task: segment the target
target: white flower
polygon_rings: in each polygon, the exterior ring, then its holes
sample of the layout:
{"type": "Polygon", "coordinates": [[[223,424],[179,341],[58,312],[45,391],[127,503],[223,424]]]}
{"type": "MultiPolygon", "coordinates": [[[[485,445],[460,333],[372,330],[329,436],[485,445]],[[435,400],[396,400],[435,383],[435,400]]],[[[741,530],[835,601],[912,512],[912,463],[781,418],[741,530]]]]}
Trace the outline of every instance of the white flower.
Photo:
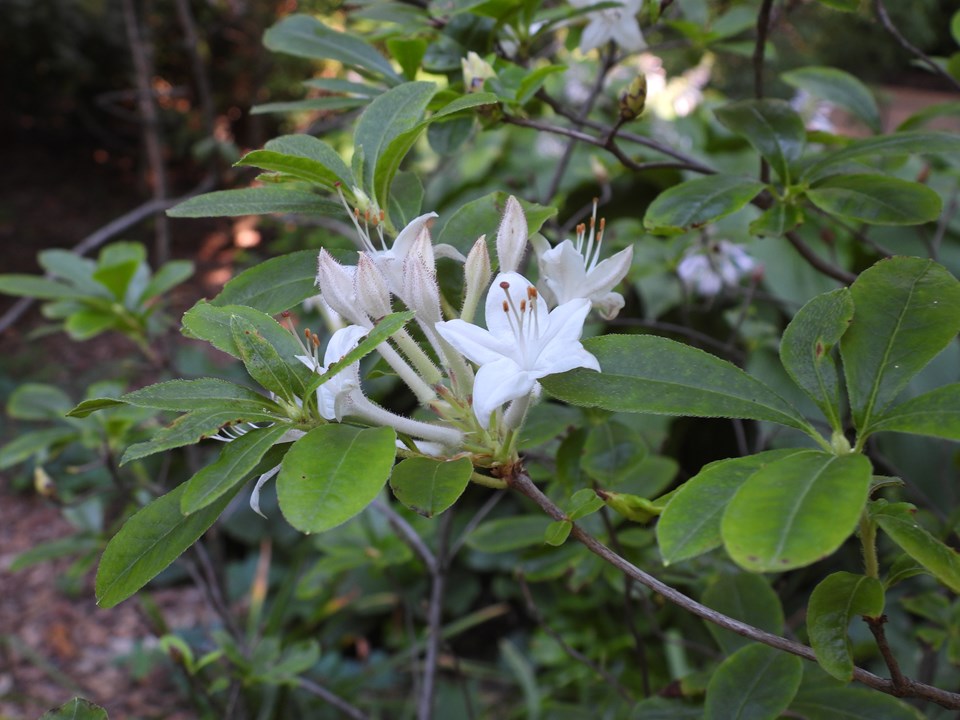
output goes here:
{"type": "Polygon", "coordinates": [[[497,233],[496,246],[500,272],[514,272],[518,269],[526,247],[528,236],[528,228],[524,212],[518,200],[513,196],[509,196],[506,203],[506,208],[497,233]]]}
{"type": "MultiPolygon", "coordinates": [[[[636,17],[641,8],[643,0],[622,0],[621,7],[596,10],[588,14],[589,21],[581,36],[580,47],[581,52],[585,53],[600,47],[611,39],[623,49],[629,52],[634,52],[644,49],[646,45],[636,17]]],[[[598,0],[570,0],[570,4],[579,8],[586,8],[596,4],[598,0]]]]}
{"type": "Polygon", "coordinates": [[[466,357],[480,366],[474,385],[473,398],[474,411],[482,426],[486,427],[494,410],[508,401],[523,398],[538,389],[537,379],[556,373],[561,373],[579,367],[601,370],[596,358],[584,349],[580,342],[584,321],[590,309],[590,302],[583,298],[572,300],[548,312],[547,304],[528,280],[516,273],[499,273],[488,293],[486,303],[487,330],[459,319],[438,323],[436,327],[441,336],[466,357]]]}
{"type": "MultiPolygon", "coordinates": [[[[340,421],[354,396],[363,394],[360,388],[359,363],[354,363],[333,376],[317,389],[317,400],[318,410],[323,419],[340,421]]],[[[305,355],[296,356],[298,360],[312,370],[322,374],[327,372],[328,368],[354,349],[369,330],[356,325],[350,325],[335,332],[328,342],[324,357],[324,364],[321,368],[317,357],[305,355]]]]}
{"type": "Polygon", "coordinates": [[[631,246],[602,261],[599,260],[605,224],[602,218],[597,229],[596,216],[596,205],[590,221],[588,236],[586,224],[578,225],[576,242],[567,239],[552,249],[542,237],[535,237],[532,242],[537,253],[541,279],[541,291],[554,304],[563,304],[577,298],[588,298],[604,319],[609,320],[615,317],[624,304],[623,296],[611,290],[626,276],[632,262],[633,250],[631,246]]]}
{"type": "Polygon", "coordinates": [[[723,239],[717,242],[711,241],[706,244],[688,248],[677,269],[678,276],[686,288],[694,291],[701,296],[710,297],[717,295],[723,288],[733,286],[739,283],[740,279],[755,269],[757,263],[746,252],[741,245],[733,244],[723,239]]]}

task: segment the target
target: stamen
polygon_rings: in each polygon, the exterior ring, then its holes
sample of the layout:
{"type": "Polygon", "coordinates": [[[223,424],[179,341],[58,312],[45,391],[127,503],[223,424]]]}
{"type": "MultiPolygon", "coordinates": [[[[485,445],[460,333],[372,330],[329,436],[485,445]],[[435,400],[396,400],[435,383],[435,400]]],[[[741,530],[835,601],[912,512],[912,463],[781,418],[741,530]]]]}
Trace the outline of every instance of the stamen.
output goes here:
{"type": "Polygon", "coordinates": [[[508,303],[505,299],[502,304],[503,311],[506,313],[509,313],[509,308],[508,303]]]}

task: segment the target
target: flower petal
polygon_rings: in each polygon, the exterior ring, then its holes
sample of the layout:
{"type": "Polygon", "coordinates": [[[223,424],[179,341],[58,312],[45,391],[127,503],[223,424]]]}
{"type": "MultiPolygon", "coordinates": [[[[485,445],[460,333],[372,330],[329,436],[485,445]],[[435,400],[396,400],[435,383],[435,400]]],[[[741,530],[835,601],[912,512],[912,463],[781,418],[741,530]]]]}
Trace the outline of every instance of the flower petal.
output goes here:
{"type": "Polygon", "coordinates": [[[601,17],[594,17],[588,24],[581,35],[580,46],[580,51],[585,54],[590,51],[601,46],[611,38],[612,32],[607,22],[601,17]]]}
{"type": "Polygon", "coordinates": [[[619,14],[621,15],[620,21],[613,24],[611,31],[612,36],[615,42],[623,49],[629,52],[635,52],[645,49],[647,45],[635,17],[626,10],[622,10],[619,14]]]}
{"type": "Polygon", "coordinates": [[[517,272],[505,272],[497,275],[494,279],[488,292],[485,307],[485,317],[487,328],[494,337],[512,346],[516,344],[515,328],[517,323],[513,313],[519,310],[520,302],[528,299],[528,288],[533,287],[532,283],[517,272]],[[508,295],[514,307],[504,311],[504,304],[508,295]],[[506,289],[501,285],[507,284],[506,289]]]}
{"type": "Polygon", "coordinates": [[[496,408],[509,401],[524,396],[532,390],[535,384],[535,378],[529,373],[523,370],[510,358],[503,357],[481,367],[476,376],[473,395],[473,405],[475,414],[483,427],[487,427],[491,415],[496,408]]]}
{"type": "Polygon", "coordinates": [[[575,247],[572,241],[568,239],[544,253],[540,260],[541,273],[547,286],[555,296],[557,304],[562,304],[570,300],[580,297],[589,297],[582,291],[587,277],[584,257],[575,247]]]}
{"type": "Polygon", "coordinates": [[[389,253],[393,256],[402,260],[406,255],[410,248],[421,232],[427,227],[430,220],[439,216],[434,212],[430,212],[414,218],[397,236],[389,253]]]}
{"type": "Polygon", "coordinates": [[[581,297],[592,298],[606,294],[625,277],[631,266],[633,255],[633,248],[631,246],[602,261],[586,274],[581,297]]]}
{"type": "Polygon", "coordinates": [[[482,365],[496,361],[510,352],[509,344],[493,336],[489,331],[459,319],[436,323],[435,327],[438,333],[459,352],[475,363],[482,365]]]}

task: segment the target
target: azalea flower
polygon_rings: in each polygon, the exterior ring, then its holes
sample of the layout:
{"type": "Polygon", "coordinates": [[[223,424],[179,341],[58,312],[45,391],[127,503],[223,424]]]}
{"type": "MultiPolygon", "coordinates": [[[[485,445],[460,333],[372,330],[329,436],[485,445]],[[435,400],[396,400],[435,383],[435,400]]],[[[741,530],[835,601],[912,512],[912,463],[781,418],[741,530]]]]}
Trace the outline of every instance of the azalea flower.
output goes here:
{"type": "MultiPolygon", "coordinates": [[[[352,394],[363,394],[360,389],[359,362],[342,370],[317,388],[317,404],[319,413],[324,419],[332,421],[341,421],[352,394]]],[[[362,338],[370,331],[366,328],[355,325],[350,325],[335,332],[328,342],[324,355],[324,365],[320,366],[318,358],[314,355],[299,355],[295,357],[310,369],[321,374],[326,373],[330,365],[334,364],[356,347],[362,338]]]]}
{"type": "Polygon", "coordinates": [[[574,299],[549,311],[546,302],[527,279],[514,271],[497,275],[488,293],[485,304],[487,329],[458,319],[438,323],[435,328],[447,342],[480,367],[476,376],[473,394],[474,413],[483,427],[487,427],[492,413],[506,402],[523,398],[539,390],[539,378],[581,367],[600,371],[599,362],[579,343],[585,319],[590,309],[590,302],[584,298],[574,299]]]}
{"type": "Polygon", "coordinates": [[[615,317],[624,304],[623,296],[611,290],[625,277],[632,263],[633,251],[631,246],[602,261],[599,261],[605,223],[602,218],[597,228],[595,203],[594,212],[589,224],[589,235],[585,224],[578,225],[576,242],[567,239],[552,249],[544,238],[536,236],[532,241],[537,254],[540,271],[540,290],[552,304],[563,304],[577,298],[588,298],[604,319],[609,320],[615,317]]]}
{"type": "MultiPolygon", "coordinates": [[[[586,53],[612,40],[623,49],[629,52],[634,52],[644,49],[646,45],[636,17],[642,6],[643,0],[622,0],[621,7],[600,9],[587,14],[589,21],[581,36],[580,47],[581,52],[586,53]]],[[[587,8],[596,4],[598,0],[570,0],[570,4],[579,8],[587,8]]]]}
{"type": "Polygon", "coordinates": [[[757,266],[755,260],[749,256],[742,246],[723,240],[688,248],[677,269],[677,273],[684,286],[702,296],[709,297],[717,295],[723,288],[737,285],[741,278],[752,272],[757,266]]]}

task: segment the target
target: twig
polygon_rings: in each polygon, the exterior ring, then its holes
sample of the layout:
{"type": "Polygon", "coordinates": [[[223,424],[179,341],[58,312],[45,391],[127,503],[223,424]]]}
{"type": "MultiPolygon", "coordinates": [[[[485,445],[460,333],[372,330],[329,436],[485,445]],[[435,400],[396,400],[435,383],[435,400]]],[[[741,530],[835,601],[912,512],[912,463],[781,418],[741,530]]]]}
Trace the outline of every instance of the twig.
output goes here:
{"type": "Polygon", "coordinates": [[[956,91],[960,92],[960,83],[936,63],[928,55],[908,41],[901,33],[889,16],[882,0],[874,0],[874,8],[880,22],[890,35],[906,50],[912,54],[942,79],[948,83],[956,91]]]}
{"type": "Polygon", "coordinates": [[[523,573],[519,572],[516,576],[525,600],[528,611],[535,621],[545,633],[555,640],[564,652],[576,661],[587,667],[612,687],[625,700],[632,703],[634,699],[630,692],[611,674],[595,663],[590,658],[571,646],[563,639],[562,635],[548,624],[536,604],[528,584],[523,573]]]}
{"type": "MultiPolygon", "coordinates": [[[[646,644],[634,620],[635,613],[632,594],[635,581],[629,577],[624,577],[624,619],[630,633],[634,640],[634,645],[641,674],[643,694],[645,698],[650,697],[651,692],[649,672],[649,665],[646,650],[646,644]]],[[[622,555],[623,550],[618,537],[607,507],[602,507],[600,513],[612,546],[617,554],[622,555]]]]}
{"type": "Polygon", "coordinates": [[[428,624],[422,683],[417,715],[418,720],[431,720],[433,716],[438,656],[442,639],[442,616],[449,556],[448,550],[453,514],[452,510],[448,510],[441,518],[438,533],[436,559],[433,567],[431,591],[428,613],[428,624]]]}
{"type": "MultiPolygon", "coordinates": [[[[178,198],[148,201],[108,223],[83,239],[71,250],[78,255],[82,255],[98,247],[113,237],[155,213],[163,211],[189,198],[212,189],[215,178],[210,174],[196,187],[187,194],[178,198]]],[[[29,309],[36,302],[36,298],[20,298],[0,319],[0,333],[4,332],[18,321],[29,309]]],[[[52,277],[48,272],[45,277],[52,277]]]]}
{"type": "Polygon", "coordinates": [[[373,501],[372,507],[385,516],[393,529],[398,535],[414,552],[423,563],[429,573],[435,575],[437,568],[437,559],[414,529],[404,518],[385,502],[378,499],[373,501]]]}
{"type": "MultiPolygon", "coordinates": [[[[593,108],[602,89],[607,74],[615,63],[616,49],[611,42],[605,53],[593,85],[587,99],[583,104],[574,123],[576,127],[582,126],[582,121],[586,119],[593,108]]],[[[548,205],[557,192],[568,165],[576,146],[577,140],[572,139],[567,144],[563,154],[558,163],[543,199],[544,204],[548,205]]]]}
{"type": "MultiPolygon", "coordinates": [[[[140,26],[133,0],[122,0],[122,4],[125,28],[133,62],[138,93],[138,106],[143,122],[143,136],[151,178],[151,186],[154,200],[161,201],[167,197],[167,185],[166,170],[163,155],[163,142],[159,116],[150,85],[153,71],[149,57],[146,37],[140,26]]],[[[166,216],[162,215],[156,218],[155,231],[155,252],[156,260],[160,265],[169,259],[170,251],[169,227],[166,216]]]]}
{"type": "Polygon", "coordinates": [[[935,232],[929,243],[931,259],[936,261],[938,258],[940,246],[952,219],[960,206],[958,203],[958,191],[960,191],[960,185],[954,185],[948,202],[941,215],[935,232]]]}
{"type": "MultiPolygon", "coordinates": [[[[692,614],[747,638],[815,662],[816,658],[812,648],[753,626],[725,615],[705,606],[643,571],[604,545],[575,523],[570,534],[591,552],[630,577],[692,614]]],[[[951,692],[906,678],[900,697],[910,697],[928,700],[949,709],[960,709],[960,694],[951,692]]],[[[521,473],[509,479],[510,487],[533,501],[548,515],[556,520],[568,520],[564,512],[545,495],[526,474],[521,473]]],[[[854,679],[872,688],[888,694],[894,694],[893,682],[855,666],[853,673],[854,679]]]]}
{"type": "Polygon", "coordinates": [[[452,545],[449,552],[450,557],[455,557],[471,533],[495,507],[507,493],[497,491],[493,493],[476,512],[461,532],[458,538],[452,545]]]}
{"type": "Polygon", "coordinates": [[[887,621],[887,615],[882,615],[878,618],[863,617],[875,639],[882,656],[890,672],[893,692],[892,694],[902,697],[908,682],[900,669],[899,664],[894,656],[885,636],[884,626],[887,621]]]}
{"type": "Polygon", "coordinates": [[[829,263],[814,252],[795,231],[790,231],[784,234],[786,238],[797,251],[812,267],[822,273],[847,285],[851,284],[855,281],[857,276],[829,263]]]}
{"type": "Polygon", "coordinates": [[[215,129],[215,114],[212,91],[207,71],[199,51],[200,40],[196,27],[196,23],[191,12],[189,0],[175,0],[175,6],[178,19],[183,31],[184,48],[189,57],[196,86],[197,99],[199,103],[205,132],[208,137],[213,137],[215,129]]]}
{"type": "Polygon", "coordinates": [[[297,680],[299,687],[311,694],[322,699],[330,705],[341,711],[344,715],[355,720],[368,720],[368,716],[360,710],[318,683],[302,677],[298,677],[297,680]]]}
{"type": "MultiPolygon", "coordinates": [[[[758,100],[764,98],[764,63],[766,42],[770,24],[770,16],[773,0],[763,0],[757,19],[757,37],[752,59],[754,76],[754,94],[758,100]]],[[[770,167],[765,158],[761,156],[760,165],[760,180],[765,183],[769,182],[770,167]]]]}

